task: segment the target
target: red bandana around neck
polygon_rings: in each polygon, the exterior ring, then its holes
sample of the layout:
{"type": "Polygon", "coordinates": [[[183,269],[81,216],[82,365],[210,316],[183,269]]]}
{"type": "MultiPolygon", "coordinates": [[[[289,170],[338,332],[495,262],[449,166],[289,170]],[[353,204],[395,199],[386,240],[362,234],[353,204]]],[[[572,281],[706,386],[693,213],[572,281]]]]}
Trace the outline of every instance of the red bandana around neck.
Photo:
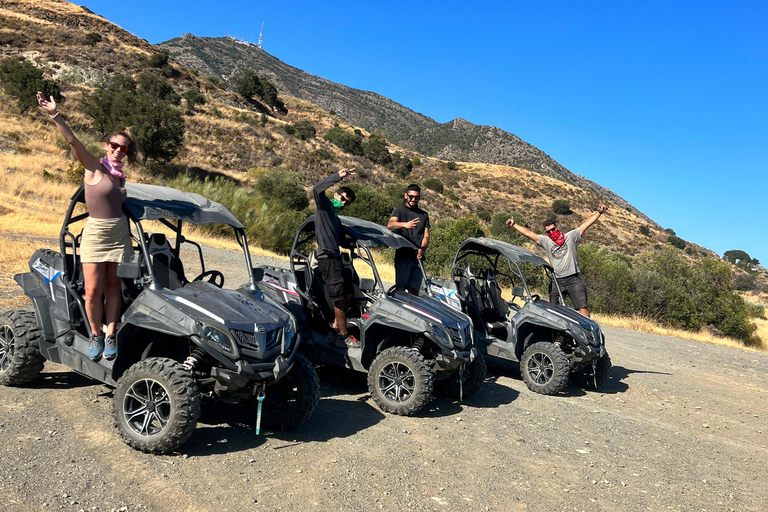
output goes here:
{"type": "Polygon", "coordinates": [[[548,233],[549,238],[556,244],[559,246],[562,246],[564,242],[564,234],[558,229],[556,228],[554,229],[548,233]]]}

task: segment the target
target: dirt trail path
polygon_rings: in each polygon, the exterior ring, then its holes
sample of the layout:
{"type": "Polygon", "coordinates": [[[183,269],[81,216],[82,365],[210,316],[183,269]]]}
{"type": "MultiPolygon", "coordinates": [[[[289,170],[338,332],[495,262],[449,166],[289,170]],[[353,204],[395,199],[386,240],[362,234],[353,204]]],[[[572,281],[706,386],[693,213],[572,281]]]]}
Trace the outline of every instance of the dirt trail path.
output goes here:
{"type": "Polygon", "coordinates": [[[195,511],[350,510],[590,510],[717,510],[762,511],[768,509],[768,492],[765,476],[768,459],[765,419],[768,415],[768,359],[766,355],[606,327],[609,351],[614,362],[614,377],[602,392],[586,392],[571,386],[563,396],[547,397],[529,392],[518,376],[516,364],[494,362],[482,390],[465,404],[439,398],[419,417],[404,418],[382,414],[372,403],[362,377],[322,369],[322,400],[311,420],[295,432],[255,436],[251,419],[240,406],[208,405],[193,438],[176,454],[158,457],[139,453],[122,444],[112,430],[110,390],[51,363],[33,386],[0,389],[0,510],[11,512],[42,510],[92,511],[187,510],[195,511]]]}

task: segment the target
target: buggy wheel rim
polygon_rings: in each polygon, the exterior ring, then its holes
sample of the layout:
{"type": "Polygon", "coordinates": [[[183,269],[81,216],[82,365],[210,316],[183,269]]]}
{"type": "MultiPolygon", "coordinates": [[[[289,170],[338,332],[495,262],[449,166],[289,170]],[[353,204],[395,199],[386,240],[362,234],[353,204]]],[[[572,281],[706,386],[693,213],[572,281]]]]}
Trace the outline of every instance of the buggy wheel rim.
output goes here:
{"type": "Polygon", "coordinates": [[[149,437],[160,433],[169,422],[172,406],[168,392],[160,382],[152,379],[141,379],[130,386],[123,400],[123,413],[125,421],[129,428],[138,435],[149,437]]]}
{"type": "Polygon", "coordinates": [[[533,382],[537,384],[545,384],[554,376],[554,363],[545,353],[537,352],[531,356],[527,363],[527,368],[528,374],[533,382]]]}
{"type": "Polygon", "coordinates": [[[0,372],[6,370],[10,365],[10,361],[13,355],[13,343],[14,335],[9,326],[2,326],[0,329],[0,372]]]}
{"type": "Polygon", "coordinates": [[[378,377],[378,384],[382,395],[388,400],[397,403],[401,403],[410,399],[414,395],[416,384],[416,377],[410,368],[405,364],[398,362],[389,362],[380,371],[378,377]]]}

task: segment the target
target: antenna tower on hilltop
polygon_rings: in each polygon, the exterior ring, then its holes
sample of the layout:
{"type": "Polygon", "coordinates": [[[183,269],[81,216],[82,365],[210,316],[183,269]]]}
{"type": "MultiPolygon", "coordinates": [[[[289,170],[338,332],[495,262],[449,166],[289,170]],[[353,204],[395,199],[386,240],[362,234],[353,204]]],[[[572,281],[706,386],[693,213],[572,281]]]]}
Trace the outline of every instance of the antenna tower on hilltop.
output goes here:
{"type": "Polygon", "coordinates": [[[264,22],[262,22],[262,25],[258,41],[258,46],[257,44],[258,49],[259,49],[263,50],[262,45],[263,34],[264,22]]]}

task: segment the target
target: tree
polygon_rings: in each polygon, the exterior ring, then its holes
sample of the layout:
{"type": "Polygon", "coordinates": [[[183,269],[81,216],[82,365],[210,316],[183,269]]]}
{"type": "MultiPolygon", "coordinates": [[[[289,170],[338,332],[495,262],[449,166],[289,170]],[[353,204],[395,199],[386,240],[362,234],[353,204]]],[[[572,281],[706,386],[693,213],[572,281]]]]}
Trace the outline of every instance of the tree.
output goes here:
{"type": "Polygon", "coordinates": [[[726,261],[738,267],[749,271],[753,265],[759,264],[758,260],[753,260],[749,255],[749,254],[742,250],[729,250],[724,253],[723,258],[726,261]]]}
{"type": "Polygon", "coordinates": [[[206,98],[200,91],[197,87],[192,87],[186,91],[181,96],[186,100],[189,111],[194,111],[196,105],[202,105],[206,104],[206,98]]]}
{"type": "Polygon", "coordinates": [[[0,81],[2,81],[5,93],[17,99],[17,105],[20,113],[24,113],[32,107],[37,106],[36,94],[39,90],[47,99],[52,95],[58,104],[64,100],[57,83],[43,78],[43,72],[25,59],[9,58],[0,63],[0,81]]]}
{"type": "Polygon", "coordinates": [[[165,80],[156,76],[151,73],[142,73],[138,79],[138,86],[144,91],[160,100],[166,101],[176,106],[180,105],[182,97],[174,91],[173,87],[165,80]]]}
{"type": "Polygon", "coordinates": [[[272,82],[263,76],[258,78],[260,84],[261,92],[259,95],[268,106],[284,114],[288,112],[283,102],[278,97],[277,89],[272,82]]]}
{"type": "MultiPolygon", "coordinates": [[[[175,157],[183,143],[185,127],[181,112],[170,103],[143,89],[136,89],[136,84],[129,76],[115,75],[110,81],[101,85],[92,95],[85,97],[85,112],[94,119],[93,127],[103,135],[130,126],[135,137],[147,160],[167,161],[175,157]]],[[[157,84],[151,78],[147,83],[157,84]]],[[[149,87],[156,94],[158,89],[149,87]]]]}
{"type": "Polygon", "coordinates": [[[413,165],[412,161],[405,156],[398,152],[396,152],[391,155],[392,161],[392,166],[393,170],[399,178],[404,178],[408,176],[412,171],[413,165]]]}
{"type": "Polygon", "coordinates": [[[184,120],[180,111],[167,102],[158,100],[150,95],[140,91],[135,98],[135,109],[127,126],[132,126],[132,132],[135,137],[147,160],[157,160],[163,162],[167,162],[177,155],[179,150],[183,144],[185,128],[184,120]]]}
{"type": "Polygon", "coordinates": [[[570,201],[562,199],[558,199],[553,202],[552,207],[552,212],[556,214],[560,214],[565,215],[571,213],[570,206],[570,201]]]}
{"type": "Polygon", "coordinates": [[[371,162],[386,166],[391,164],[392,160],[391,156],[387,148],[386,141],[380,133],[374,132],[369,136],[368,141],[364,143],[364,156],[370,160],[371,162]]]}
{"type": "Polygon", "coordinates": [[[261,97],[263,93],[262,90],[262,85],[257,74],[251,68],[246,68],[236,82],[236,91],[245,99],[250,100],[255,96],[261,97]]]}

